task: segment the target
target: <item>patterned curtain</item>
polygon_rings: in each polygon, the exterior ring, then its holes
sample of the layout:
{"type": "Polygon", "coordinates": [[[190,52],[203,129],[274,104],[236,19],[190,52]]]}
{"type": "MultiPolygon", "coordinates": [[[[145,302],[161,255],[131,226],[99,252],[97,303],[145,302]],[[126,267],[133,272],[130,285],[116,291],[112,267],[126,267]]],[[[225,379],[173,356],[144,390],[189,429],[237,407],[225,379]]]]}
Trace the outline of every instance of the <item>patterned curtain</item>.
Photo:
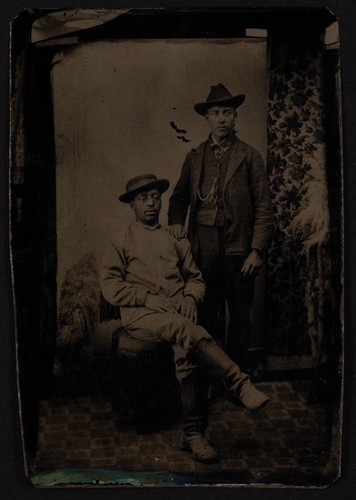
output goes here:
{"type": "Polygon", "coordinates": [[[330,287],[329,214],[324,133],[323,74],[322,68],[323,46],[318,39],[301,47],[291,47],[274,39],[272,59],[278,63],[272,64],[269,77],[269,114],[268,159],[267,163],[275,214],[275,232],[267,265],[267,303],[268,319],[267,342],[269,354],[283,356],[312,353],[315,364],[323,353],[326,304],[330,305],[330,287]]]}

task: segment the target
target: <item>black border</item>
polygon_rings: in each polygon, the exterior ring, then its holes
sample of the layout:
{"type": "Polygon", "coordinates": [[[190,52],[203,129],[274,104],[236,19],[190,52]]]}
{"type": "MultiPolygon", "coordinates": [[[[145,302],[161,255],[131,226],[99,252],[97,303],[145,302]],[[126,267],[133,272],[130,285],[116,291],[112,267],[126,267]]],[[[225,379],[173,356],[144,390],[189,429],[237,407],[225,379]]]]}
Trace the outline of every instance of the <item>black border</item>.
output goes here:
{"type": "Polygon", "coordinates": [[[134,499],[138,498],[167,500],[172,496],[189,500],[194,498],[223,499],[237,498],[244,500],[264,498],[274,500],[284,499],[286,495],[292,500],[302,498],[351,499],[356,488],[356,457],[355,408],[356,404],[353,383],[355,372],[353,361],[356,357],[355,346],[352,337],[356,311],[352,304],[356,291],[356,265],[353,261],[353,250],[356,246],[356,229],[351,225],[356,214],[356,131],[355,127],[356,95],[355,72],[356,53],[354,49],[356,22],[356,5],[354,0],[327,1],[323,0],[237,0],[233,1],[223,0],[167,1],[127,0],[78,0],[74,1],[3,0],[0,9],[0,83],[1,124],[0,149],[1,153],[0,186],[0,232],[1,236],[0,251],[0,305],[1,309],[0,352],[1,381],[0,430],[0,496],[9,500],[36,499],[82,499],[99,498],[104,500],[114,498],[134,499]],[[14,325],[9,258],[8,219],[8,124],[9,118],[8,85],[8,71],[9,24],[23,9],[75,8],[150,8],[155,7],[190,8],[300,8],[327,7],[338,17],[340,25],[344,143],[345,219],[345,356],[346,360],[345,381],[342,476],[338,481],[327,489],[257,488],[203,488],[199,487],[185,488],[175,487],[173,492],[168,488],[134,488],[130,487],[116,488],[86,488],[36,489],[24,475],[17,400],[14,325]]]}

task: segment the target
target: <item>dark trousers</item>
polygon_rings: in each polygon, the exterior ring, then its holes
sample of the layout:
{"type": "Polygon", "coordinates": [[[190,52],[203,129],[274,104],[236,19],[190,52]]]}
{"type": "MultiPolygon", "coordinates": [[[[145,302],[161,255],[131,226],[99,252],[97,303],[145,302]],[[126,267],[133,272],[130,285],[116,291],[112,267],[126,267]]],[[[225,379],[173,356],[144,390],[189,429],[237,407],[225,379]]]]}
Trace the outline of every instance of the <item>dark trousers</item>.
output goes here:
{"type": "MultiPolygon", "coordinates": [[[[241,270],[246,256],[232,256],[226,255],[224,229],[211,226],[204,226],[198,225],[199,251],[195,258],[207,285],[206,297],[199,309],[199,324],[209,332],[227,353],[240,367],[244,371],[247,367],[247,354],[251,332],[250,319],[250,309],[252,304],[254,292],[254,277],[243,277],[241,270]]],[[[204,434],[208,421],[208,397],[209,379],[201,373],[200,368],[196,367],[184,374],[184,369],[179,369],[180,373],[183,414],[184,418],[183,429],[186,435],[200,433],[204,434]]],[[[182,368],[185,360],[181,359],[182,368]]]]}
{"type": "Polygon", "coordinates": [[[254,277],[244,277],[241,271],[246,256],[234,255],[226,255],[224,228],[198,225],[197,229],[199,241],[199,250],[195,260],[202,273],[207,286],[206,297],[199,311],[199,324],[205,328],[220,344],[230,357],[239,365],[242,370],[247,370],[247,352],[251,335],[250,313],[254,292],[254,277]],[[228,319],[228,324],[226,329],[226,319],[228,319]]]}

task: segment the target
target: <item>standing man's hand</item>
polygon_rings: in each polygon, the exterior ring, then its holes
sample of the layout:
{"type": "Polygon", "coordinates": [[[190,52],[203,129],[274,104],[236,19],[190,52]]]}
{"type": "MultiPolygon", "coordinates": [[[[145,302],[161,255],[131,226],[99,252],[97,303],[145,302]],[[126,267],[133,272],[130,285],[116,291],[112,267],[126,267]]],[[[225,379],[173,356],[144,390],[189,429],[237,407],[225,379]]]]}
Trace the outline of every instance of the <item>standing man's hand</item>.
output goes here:
{"type": "Polygon", "coordinates": [[[187,232],[181,224],[174,224],[168,226],[168,231],[175,239],[180,240],[186,237],[187,237],[187,232]]]}
{"type": "Polygon", "coordinates": [[[256,276],[259,272],[261,268],[263,263],[263,259],[262,254],[260,251],[253,249],[249,255],[247,257],[244,262],[243,266],[241,270],[244,276],[256,276]]]}

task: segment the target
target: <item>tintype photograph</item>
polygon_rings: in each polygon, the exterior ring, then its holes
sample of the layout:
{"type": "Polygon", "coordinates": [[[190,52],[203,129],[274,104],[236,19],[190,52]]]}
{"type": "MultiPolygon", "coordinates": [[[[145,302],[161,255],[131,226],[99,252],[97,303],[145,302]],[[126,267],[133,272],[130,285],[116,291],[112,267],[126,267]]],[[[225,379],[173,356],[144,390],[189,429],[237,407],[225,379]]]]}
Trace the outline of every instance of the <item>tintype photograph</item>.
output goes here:
{"type": "Polygon", "coordinates": [[[11,248],[19,397],[25,473],[36,487],[171,486],[328,487],[341,476],[341,450],[343,371],[342,290],[342,168],[339,39],[337,18],[327,9],[204,9],[124,9],[25,10],[12,22],[11,58],[11,117],[10,144],[11,248]]]}

